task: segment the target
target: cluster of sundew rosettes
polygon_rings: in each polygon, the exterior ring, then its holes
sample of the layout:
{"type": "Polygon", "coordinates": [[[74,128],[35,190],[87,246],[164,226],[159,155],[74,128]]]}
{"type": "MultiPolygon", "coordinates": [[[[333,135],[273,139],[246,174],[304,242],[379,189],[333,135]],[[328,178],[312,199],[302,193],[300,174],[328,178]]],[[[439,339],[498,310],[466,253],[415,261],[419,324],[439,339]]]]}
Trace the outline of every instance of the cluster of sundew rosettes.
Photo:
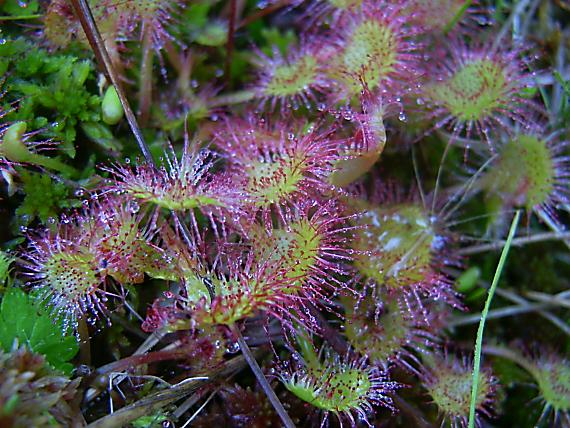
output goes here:
{"type": "Polygon", "coordinates": [[[336,102],[359,94],[364,85],[372,90],[378,88],[396,98],[398,93],[417,79],[420,74],[416,44],[412,39],[419,31],[419,27],[407,26],[407,18],[401,7],[387,3],[365,2],[357,7],[348,6],[335,31],[311,34],[294,55],[288,61],[284,61],[279,53],[274,53],[273,59],[267,58],[258,64],[260,68],[258,80],[253,87],[256,95],[274,105],[281,102],[298,109],[300,99],[309,107],[308,101],[314,100],[332,107],[336,102]],[[321,96],[307,96],[320,92],[321,96]]]}
{"type": "MultiPolygon", "coordinates": [[[[257,223],[240,228],[246,232],[243,243],[233,243],[221,240],[214,244],[215,260],[209,260],[208,251],[198,242],[192,242],[191,255],[180,238],[173,230],[162,234],[162,241],[171,249],[165,251],[176,266],[185,289],[176,300],[175,307],[165,307],[162,315],[154,306],[149,314],[152,318],[165,320],[192,319],[196,325],[232,325],[241,320],[264,313],[279,319],[286,325],[291,325],[291,319],[301,319],[313,328],[317,328],[315,321],[308,315],[306,301],[318,306],[320,301],[331,301],[330,294],[351,293],[347,280],[351,258],[347,243],[354,228],[348,224],[348,219],[342,216],[337,202],[333,200],[322,205],[307,201],[283,210],[283,218],[276,217],[277,224],[273,227],[257,223]]],[[[155,320],[147,325],[159,325],[155,320]]]]}
{"type": "MultiPolygon", "coordinates": [[[[116,181],[103,191],[118,194],[98,203],[69,220],[30,237],[31,249],[25,256],[32,282],[57,311],[76,319],[90,313],[103,313],[109,282],[140,283],[146,275],[180,282],[180,295],[169,293],[150,308],[145,330],[150,331],[168,325],[173,329],[232,325],[263,313],[276,318],[291,328],[318,330],[305,302],[339,307],[347,324],[343,332],[353,351],[363,357],[341,357],[330,352],[300,368],[280,373],[287,389],[317,408],[355,424],[355,415],[365,420],[373,405],[392,407],[388,395],[397,388],[384,371],[397,364],[418,375],[442,413],[455,425],[465,425],[471,375],[471,364],[451,357],[424,357],[425,369],[417,371],[417,356],[437,342],[434,300],[460,306],[449,279],[440,269],[448,262],[446,233],[440,230],[439,219],[417,201],[408,199],[359,200],[349,210],[333,199],[339,187],[348,185],[369,170],[384,150],[386,105],[395,102],[405,109],[409,91],[413,104],[422,106],[428,128],[450,127],[454,134],[488,136],[495,124],[509,132],[512,121],[526,123],[525,112],[536,107],[523,93],[532,83],[519,50],[455,42],[426,59],[418,50],[428,35],[439,34],[458,9],[459,1],[408,2],[404,4],[330,1],[319,12],[324,21],[335,23],[330,29],[320,28],[302,40],[292,55],[258,55],[259,76],[252,89],[263,106],[289,113],[316,105],[321,113],[339,116],[357,128],[353,136],[338,135],[339,125],[327,131],[309,121],[301,123],[275,122],[247,114],[245,118],[227,116],[215,129],[211,148],[202,149],[186,140],[180,158],[171,150],[158,168],[149,163],[110,167],[116,181]],[[141,224],[155,207],[191,214],[192,230],[141,224]],[[195,209],[210,216],[212,228],[227,229],[220,242],[203,243],[212,237],[194,213],[195,209]],[[345,276],[353,272],[359,284],[348,286],[345,276]],[[343,290],[359,294],[336,300],[343,290]],[[443,5],[446,14],[429,15],[443,5]],[[428,67],[428,62],[446,64],[440,68],[428,67]]],[[[558,154],[564,144],[550,144],[551,139],[525,134],[518,144],[499,148],[498,168],[490,169],[487,192],[513,196],[523,187],[526,199],[513,201],[529,209],[549,209],[562,199],[567,159],[558,154]],[[527,171],[513,177],[492,177],[493,171],[510,170],[515,156],[524,158],[527,171]]],[[[109,9],[97,8],[105,36],[118,39],[118,3],[109,9]]],[[[487,415],[495,381],[483,371],[477,405],[481,414],[487,415]]],[[[157,15],[161,20],[174,2],[138,2],[128,7],[132,17],[141,16],[161,4],[167,6],[157,15]]],[[[545,386],[543,396],[557,412],[567,412],[568,404],[557,399],[545,386]]],[[[65,16],[63,3],[54,2],[45,22],[65,16]]],[[[157,46],[169,36],[159,30],[157,46]]],[[[543,382],[547,374],[536,369],[543,382]]],[[[143,25],[157,24],[143,19],[143,25]]]]}
{"type": "Polygon", "coordinates": [[[122,200],[110,197],[95,200],[92,205],[70,217],[63,217],[60,222],[49,225],[42,231],[29,234],[29,248],[22,255],[25,270],[24,274],[28,279],[28,284],[37,290],[39,297],[47,302],[55,314],[62,317],[66,326],[75,328],[80,318],[91,322],[106,314],[106,300],[115,294],[107,290],[108,279],[111,278],[119,284],[135,284],[143,281],[145,273],[162,277],[162,272],[167,271],[167,264],[162,251],[151,242],[156,229],[153,219],[148,219],[147,214],[122,200]]]}
{"type": "MultiPolygon", "coordinates": [[[[108,48],[114,53],[114,46],[124,41],[142,39],[146,33],[150,35],[151,44],[156,51],[160,51],[166,42],[175,40],[168,27],[172,24],[174,14],[182,2],[175,0],[134,0],[129,1],[111,0],[97,0],[89,2],[100,32],[108,48]]],[[[44,19],[44,33],[47,40],[53,45],[60,48],[66,47],[73,39],[77,39],[87,44],[80,22],[73,10],[72,5],[68,2],[60,0],[51,1],[44,19]]]]}
{"type": "MultiPolygon", "coordinates": [[[[472,377],[473,366],[470,359],[453,355],[446,352],[442,354],[431,354],[423,357],[424,363],[420,377],[423,386],[437,408],[441,421],[441,426],[445,426],[446,421],[452,428],[466,428],[468,424],[473,376],[472,377]]],[[[481,427],[481,416],[491,417],[493,411],[494,398],[496,394],[498,381],[487,368],[483,368],[480,373],[477,392],[475,400],[476,412],[475,426],[481,427]]]]}

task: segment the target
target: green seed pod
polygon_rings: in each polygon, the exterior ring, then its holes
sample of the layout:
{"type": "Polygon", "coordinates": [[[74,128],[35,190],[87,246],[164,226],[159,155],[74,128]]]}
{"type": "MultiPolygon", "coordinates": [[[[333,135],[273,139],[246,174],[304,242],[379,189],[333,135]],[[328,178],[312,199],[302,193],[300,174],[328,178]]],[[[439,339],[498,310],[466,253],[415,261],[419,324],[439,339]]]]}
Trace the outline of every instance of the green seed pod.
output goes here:
{"type": "Polygon", "coordinates": [[[111,125],[115,125],[123,118],[124,112],[117,93],[114,86],[109,86],[106,91],[102,103],[101,108],[102,114],[102,118],[105,123],[111,125]]]}

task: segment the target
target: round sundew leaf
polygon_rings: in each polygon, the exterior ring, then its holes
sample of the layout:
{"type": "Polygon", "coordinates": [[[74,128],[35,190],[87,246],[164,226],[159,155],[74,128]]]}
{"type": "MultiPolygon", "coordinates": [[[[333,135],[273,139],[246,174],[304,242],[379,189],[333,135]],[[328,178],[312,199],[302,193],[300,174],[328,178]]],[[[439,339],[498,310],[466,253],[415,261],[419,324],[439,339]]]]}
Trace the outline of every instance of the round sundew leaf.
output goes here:
{"type": "Polygon", "coordinates": [[[166,161],[159,169],[147,164],[136,165],[134,170],[128,166],[118,166],[108,169],[119,180],[111,187],[116,191],[127,194],[132,198],[151,203],[162,208],[179,211],[217,207],[226,208],[233,203],[238,192],[225,174],[210,174],[216,155],[207,149],[201,150],[193,143],[186,141],[180,158],[176,157],[173,149],[165,153],[166,161]]]}
{"type": "Polygon", "coordinates": [[[298,186],[303,179],[303,168],[301,167],[302,161],[284,156],[276,158],[271,162],[252,162],[246,169],[247,178],[246,191],[250,196],[254,204],[259,207],[266,207],[274,203],[278,203],[298,190],[298,186]]]}
{"type": "Polygon", "coordinates": [[[276,66],[272,73],[272,76],[263,89],[264,96],[269,97],[286,97],[304,93],[318,78],[318,63],[316,58],[312,55],[306,54],[297,59],[296,61],[290,64],[281,64],[276,66]]]}
{"type": "Polygon", "coordinates": [[[368,88],[372,90],[379,86],[394,69],[398,59],[398,39],[391,28],[383,22],[373,19],[367,19],[356,25],[348,39],[348,43],[334,65],[333,73],[355,93],[360,92],[361,85],[359,80],[353,77],[361,75],[368,88]]]}
{"type": "Polygon", "coordinates": [[[560,359],[551,358],[539,363],[532,373],[537,382],[542,398],[547,406],[551,406],[557,412],[570,412],[570,367],[567,361],[560,359]]]}
{"type": "Polygon", "coordinates": [[[190,278],[191,282],[187,284],[187,288],[191,306],[195,306],[192,317],[201,325],[231,325],[240,320],[254,315],[256,311],[265,309],[271,305],[273,297],[280,291],[262,278],[258,279],[252,276],[238,277],[226,277],[215,274],[207,274],[190,278]],[[210,298],[208,287],[212,289],[215,298],[210,298]]]}
{"type": "Polygon", "coordinates": [[[322,410],[334,412],[349,412],[354,409],[359,408],[366,399],[368,392],[372,386],[366,371],[355,368],[350,368],[342,367],[336,368],[333,366],[329,367],[316,369],[309,369],[306,376],[315,380],[312,382],[296,382],[292,381],[285,384],[286,388],[298,397],[303,400],[322,410]]]}
{"type": "MultiPolygon", "coordinates": [[[[445,420],[451,421],[452,426],[466,426],[470,410],[472,379],[472,364],[455,356],[428,356],[424,357],[425,368],[421,376],[422,382],[428,393],[432,398],[433,402],[444,416],[445,420]]],[[[477,413],[489,414],[492,399],[496,392],[496,381],[490,372],[481,370],[475,402],[477,413]]]]}
{"type": "Polygon", "coordinates": [[[433,83],[426,86],[425,91],[426,96],[436,103],[445,106],[450,113],[462,121],[479,121],[493,114],[495,110],[508,101],[504,98],[509,92],[508,84],[503,66],[489,59],[477,59],[465,64],[445,81],[433,83]]]}
{"type": "Polygon", "coordinates": [[[385,300],[381,310],[377,314],[377,306],[370,297],[358,303],[351,299],[343,300],[346,318],[345,331],[346,337],[355,350],[369,358],[376,363],[385,364],[403,350],[413,336],[414,323],[410,317],[406,317],[404,313],[400,308],[397,299],[385,300]]]}
{"type": "Polygon", "coordinates": [[[556,172],[552,157],[545,141],[531,135],[520,135],[510,141],[503,147],[497,160],[482,181],[483,185],[490,193],[505,196],[515,201],[517,205],[523,206],[529,210],[536,206],[547,202],[554,188],[556,172]]]}
{"type": "MultiPolygon", "coordinates": [[[[427,387],[429,393],[433,400],[442,412],[448,415],[459,416],[464,416],[469,413],[469,409],[471,393],[472,375],[470,371],[458,372],[447,371],[445,370],[438,374],[437,381],[427,387]]],[[[490,382],[486,376],[482,376],[480,379],[476,401],[476,407],[480,407],[485,402],[490,391],[490,382]]]]}
{"type": "Polygon", "coordinates": [[[254,250],[259,254],[259,258],[263,260],[269,260],[269,263],[273,263],[283,271],[286,279],[297,280],[302,281],[309,273],[311,268],[315,266],[321,242],[321,238],[318,233],[308,219],[301,219],[288,225],[288,229],[274,229],[269,237],[261,228],[253,232],[255,245],[254,250]]]}
{"type": "Polygon", "coordinates": [[[368,209],[359,219],[359,223],[366,226],[357,232],[356,249],[360,251],[355,257],[355,265],[360,273],[379,284],[383,284],[389,289],[396,290],[422,283],[431,272],[433,246],[439,241],[421,207],[414,204],[402,204],[383,208],[376,208],[368,209]]]}
{"type": "Polygon", "coordinates": [[[98,289],[101,281],[94,266],[95,260],[92,254],[75,254],[71,252],[58,252],[53,254],[45,261],[42,274],[45,284],[49,289],[57,302],[67,302],[66,305],[76,305],[85,300],[98,289]]]}

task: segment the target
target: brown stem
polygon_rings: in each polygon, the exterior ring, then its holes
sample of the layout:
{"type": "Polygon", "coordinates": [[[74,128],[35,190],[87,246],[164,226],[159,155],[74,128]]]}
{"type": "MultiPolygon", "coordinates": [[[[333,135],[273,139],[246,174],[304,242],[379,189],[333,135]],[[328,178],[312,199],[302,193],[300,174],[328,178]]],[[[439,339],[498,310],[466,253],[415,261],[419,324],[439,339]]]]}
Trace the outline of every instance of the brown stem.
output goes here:
{"type": "Polygon", "coordinates": [[[89,6],[86,0],[70,0],[74,8],[91,47],[98,61],[103,67],[105,73],[112,83],[116,90],[127,120],[141,151],[147,162],[153,163],[153,159],[149,149],[143,137],[130,104],[122,87],[119,76],[114,67],[98,29],[89,6]]]}
{"type": "Polygon", "coordinates": [[[91,366],[91,357],[90,340],[88,327],[84,317],[80,317],[78,320],[77,331],[78,336],[79,334],[79,347],[80,345],[79,353],[80,363],[87,366],[91,366]]]}
{"type": "Polygon", "coordinates": [[[236,24],[237,0],[230,0],[230,7],[228,25],[228,32],[226,48],[226,57],[225,70],[226,82],[229,88],[231,84],[231,71],[232,57],[234,45],[234,36],[236,24]]]}
{"type": "Polygon", "coordinates": [[[396,406],[404,413],[415,422],[415,426],[419,428],[433,428],[432,424],[428,422],[417,408],[411,405],[398,395],[393,393],[391,396],[393,399],[396,406]]]}
{"type": "Polygon", "coordinates": [[[124,370],[133,368],[139,365],[163,361],[181,359],[188,357],[188,350],[183,348],[178,348],[177,350],[171,351],[159,351],[136,355],[132,355],[123,359],[109,363],[100,367],[95,371],[95,375],[98,376],[113,372],[120,372],[124,370]]]}
{"type": "Polygon", "coordinates": [[[142,57],[140,76],[139,103],[138,114],[139,121],[143,126],[148,123],[152,101],[152,87],[153,65],[154,51],[152,45],[152,34],[150,30],[150,26],[145,26],[145,31],[143,36],[142,57]]]}
{"type": "Polygon", "coordinates": [[[231,326],[232,333],[237,337],[239,345],[243,355],[272,405],[278,414],[286,428],[296,428],[273,389],[267,380],[245,340],[238,327],[235,324],[231,326]]]}
{"type": "Polygon", "coordinates": [[[246,26],[257,20],[262,18],[290,4],[292,0],[281,0],[262,9],[252,14],[245,18],[237,25],[236,29],[238,29],[246,26]]]}
{"type": "Polygon", "coordinates": [[[340,335],[338,331],[330,326],[328,322],[317,308],[313,305],[309,303],[307,306],[311,314],[316,320],[321,331],[322,336],[325,341],[327,341],[332,348],[337,354],[342,355],[347,355],[350,351],[350,347],[347,341],[340,335]]]}

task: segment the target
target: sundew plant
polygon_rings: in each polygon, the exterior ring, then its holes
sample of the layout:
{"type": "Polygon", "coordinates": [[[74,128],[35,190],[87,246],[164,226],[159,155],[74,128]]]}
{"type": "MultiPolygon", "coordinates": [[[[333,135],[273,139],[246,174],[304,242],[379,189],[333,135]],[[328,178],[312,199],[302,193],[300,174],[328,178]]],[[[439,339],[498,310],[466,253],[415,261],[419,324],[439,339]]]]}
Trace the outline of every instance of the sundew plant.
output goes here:
{"type": "Polygon", "coordinates": [[[566,1],[355,0],[3,0],[0,7],[0,427],[388,427],[453,428],[570,427],[570,64],[570,6],[566,1]]]}

